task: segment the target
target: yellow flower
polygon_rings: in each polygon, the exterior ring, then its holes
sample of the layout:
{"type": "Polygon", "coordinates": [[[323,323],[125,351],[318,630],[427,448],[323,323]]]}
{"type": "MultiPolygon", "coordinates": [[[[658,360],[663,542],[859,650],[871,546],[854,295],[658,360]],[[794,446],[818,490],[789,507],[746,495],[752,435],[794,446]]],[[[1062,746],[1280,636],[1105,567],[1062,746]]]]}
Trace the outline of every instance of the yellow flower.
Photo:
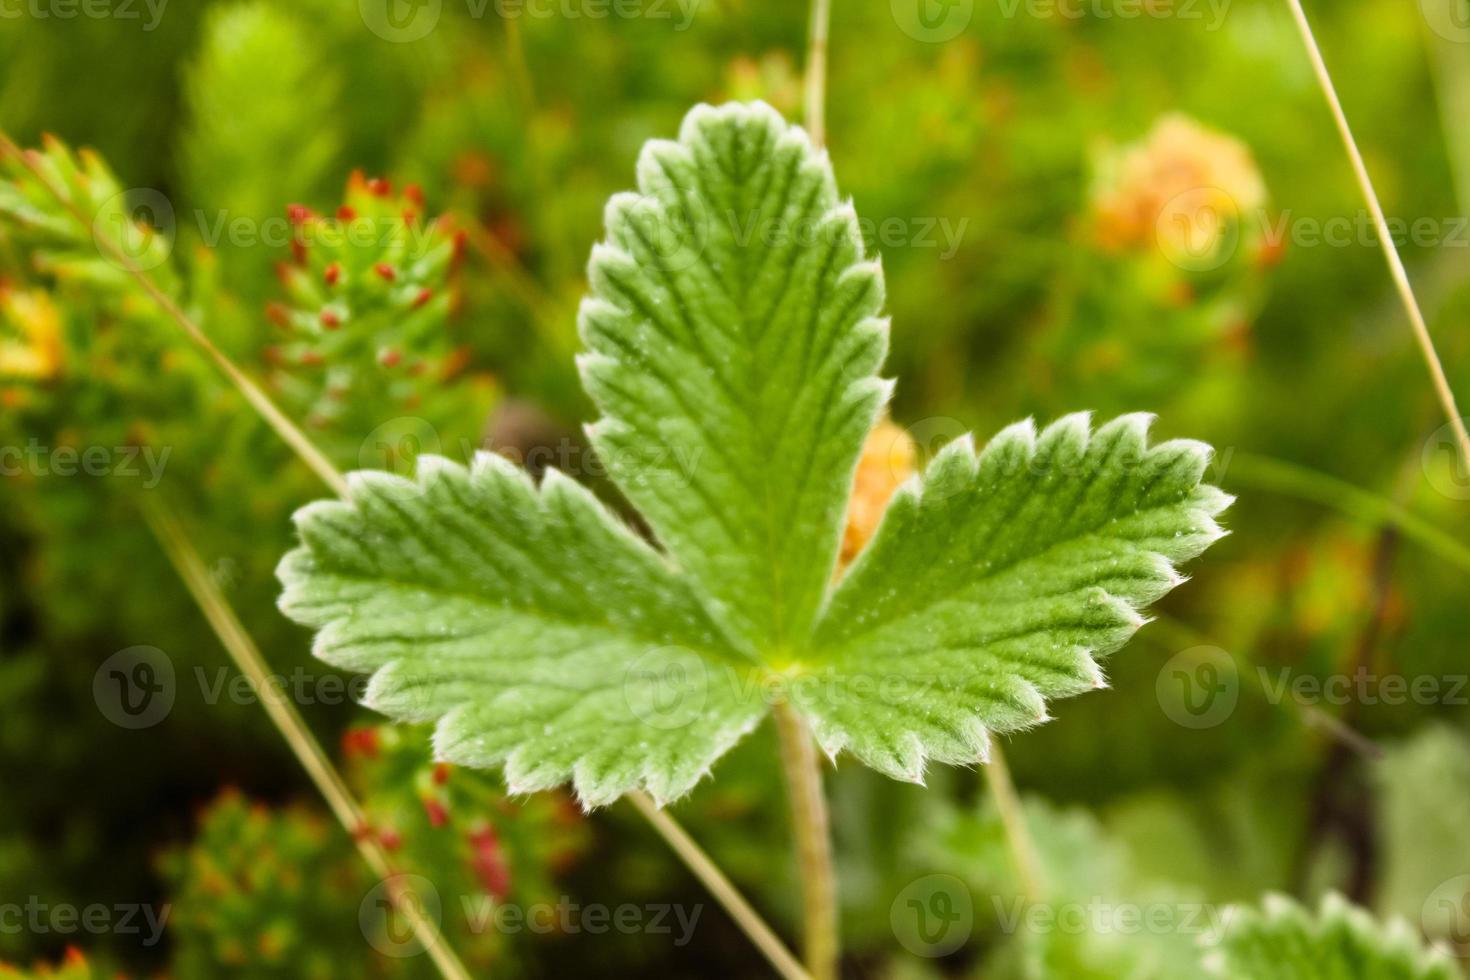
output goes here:
{"type": "Polygon", "coordinates": [[[47,293],[43,291],[21,291],[0,287],[0,340],[0,377],[34,380],[49,380],[59,375],[62,367],[61,323],[59,314],[47,293]]]}
{"type": "Polygon", "coordinates": [[[916,451],[913,441],[907,432],[885,418],[869,434],[859,460],[853,492],[849,506],[840,555],[840,566],[845,566],[857,556],[876,531],[892,495],[916,470],[916,451]]]}
{"type": "Polygon", "coordinates": [[[1182,114],[1169,114],[1159,119],[1144,140],[1102,154],[1092,194],[1094,224],[1099,242],[1111,250],[1160,250],[1167,258],[1213,255],[1229,223],[1249,220],[1266,202],[1265,184],[1248,147],[1237,139],[1204,126],[1182,114]]]}

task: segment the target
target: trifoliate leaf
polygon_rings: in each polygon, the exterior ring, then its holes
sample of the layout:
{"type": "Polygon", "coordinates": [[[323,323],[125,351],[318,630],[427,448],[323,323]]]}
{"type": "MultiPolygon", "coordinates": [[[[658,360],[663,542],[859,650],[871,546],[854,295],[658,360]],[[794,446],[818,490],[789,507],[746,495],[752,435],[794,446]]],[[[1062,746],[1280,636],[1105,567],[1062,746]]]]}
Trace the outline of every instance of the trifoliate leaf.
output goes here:
{"type": "Polygon", "coordinates": [[[948,445],[917,480],[897,492],[874,539],[849,571],[832,598],[792,692],[813,718],[816,735],[830,754],[846,747],[869,765],[898,778],[920,779],[926,758],[964,765],[985,758],[989,732],[1023,728],[1046,719],[1045,699],[1068,696],[1105,685],[1097,659],[1116,650],[1144,621],[1140,610],[1182,581],[1173,564],[1198,554],[1223,533],[1214,520],[1231,498],[1200,481],[1210,451],[1199,442],[1178,441],[1146,445],[1147,417],[1126,415],[1090,434],[1086,415],[1073,415],[1037,434],[1029,421],[1009,427],[978,454],[967,437],[948,445]]]}
{"type": "Polygon", "coordinates": [[[1212,975],[1231,980],[1463,980],[1452,959],[1440,951],[1425,949],[1417,932],[1399,918],[1384,926],[1337,895],[1327,895],[1315,916],[1288,898],[1268,895],[1262,910],[1235,909],[1227,927],[1211,940],[1215,947],[1205,959],[1212,975]]]}
{"type": "Polygon", "coordinates": [[[606,209],[607,241],[594,249],[589,270],[592,293],[580,311],[580,330],[590,351],[579,361],[585,386],[605,415],[589,432],[612,477],[639,509],[675,560],[704,586],[720,616],[741,635],[768,648],[804,642],[833,571],[856,461],[890,387],[875,374],[886,352],[887,322],[877,318],[885,293],[878,263],[865,260],[856,215],[838,196],[828,158],[766,105],[699,106],[685,118],[678,142],[650,141],[637,162],[639,193],[615,195],[606,209]]]}
{"type": "Polygon", "coordinates": [[[315,655],[346,670],[374,671],[366,703],[400,720],[436,721],[435,750],[443,760],[479,768],[504,764],[508,783],[518,792],[548,788],[572,779],[584,803],[604,804],[641,785],[663,800],[685,793],[719,755],[761,718],[764,708],[750,685],[704,682],[707,665],[722,663],[737,671],[748,662],[725,641],[685,580],[677,577],[665,559],[618,522],[588,491],[553,470],[539,489],[507,460],[482,453],[469,470],[438,457],[420,457],[417,483],[384,473],[353,473],[349,501],[312,503],[295,518],[304,544],[281,562],[282,610],[298,621],[318,628],[315,655]]]}
{"type": "Polygon", "coordinates": [[[664,799],[681,793],[780,696],[808,715],[829,751],[845,747],[886,773],[917,779],[927,758],[970,763],[983,755],[987,735],[1040,721],[1044,700],[1101,685],[1096,658],[1112,651],[1143,621],[1138,610],[1180,581],[1171,564],[1196,554],[1221,533],[1213,519],[1229,498],[1198,483],[1208,452],[1196,442],[1145,446],[1143,418],[1124,418],[1091,435],[1081,415],[1060,422],[1037,439],[1029,423],[1007,430],[978,458],[968,438],[950,447],[896,499],[834,595],[833,576],[857,461],[889,388],[876,374],[886,342],[879,268],[865,260],[852,208],[838,202],[827,158],[764,105],[694,109],[677,143],[651,142],[639,161],[640,194],[616,196],[608,208],[608,241],[592,253],[592,296],[581,310],[583,380],[605,415],[590,431],[606,466],[649,522],[663,550],[639,541],[564,477],[553,473],[539,491],[502,461],[480,458],[470,472],[434,459],[415,482],[359,473],[347,503],[315,504],[297,517],[304,545],[282,563],[286,613],[321,630],[317,654],[350,669],[374,671],[370,702],[396,718],[439,722],[435,741],[447,760],[481,766],[503,763],[512,786],[532,790],[572,778],[585,803],[602,803],[640,785],[664,799]]]}

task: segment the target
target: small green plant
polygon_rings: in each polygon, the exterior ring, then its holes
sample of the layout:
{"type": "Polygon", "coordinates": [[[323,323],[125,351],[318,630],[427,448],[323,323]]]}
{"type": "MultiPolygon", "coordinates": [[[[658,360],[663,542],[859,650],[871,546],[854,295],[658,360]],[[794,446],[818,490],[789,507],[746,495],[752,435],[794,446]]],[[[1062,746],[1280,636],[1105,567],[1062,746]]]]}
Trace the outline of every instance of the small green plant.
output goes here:
{"type": "Polygon", "coordinates": [[[847,569],[836,565],[857,460],[893,386],[877,374],[888,346],[881,266],[865,255],[854,210],[839,198],[827,156],[765,104],[699,106],[685,118],[678,142],[651,141],[638,160],[639,192],[614,196],[606,209],[607,240],[592,250],[589,295],[580,312],[582,382],[604,415],[587,430],[612,478],[653,530],[650,544],[573,479],[553,470],[538,487],[507,461],[485,453],[468,466],[425,455],[413,480],[377,471],[352,474],[347,499],[309,504],[295,518],[303,543],[279,567],[286,615],[318,629],[315,654],[339,667],[373,673],[367,703],[396,719],[433,723],[440,758],[474,767],[503,766],[512,791],[532,792],[570,781],[588,808],[641,788],[663,803],[687,793],[724,752],[775,708],[809,728],[829,756],[844,750],[892,777],[919,782],[928,760],[965,765],[986,761],[992,735],[1044,722],[1047,701],[1105,686],[1100,662],[1145,622],[1142,609],[1182,581],[1175,568],[1222,535],[1215,519],[1231,498],[1200,481],[1210,452],[1196,441],[1146,442],[1147,418],[1129,415],[1093,429],[1086,415],[1069,416],[1038,432],[1028,420],[1004,430],[981,451],[966,437],[941,449],[923,475],[898,490],[873,538],[847,569]]]}
{"type": "Polygon", "coordinates": [[[1205,959],[1211,975],[1225,979],[1246,978],[1253,980],[1459,980],[1462,974],[1451,958],[1441,950],[1424,951],[1420,935],[1403,920],[1395,920],[1385,928],[1335,894],[1327,896],[1315,916],[1288,897],[1268,895],[1261,910],[1241,910],[1214,940],[1216,947],[1205,959]]]}

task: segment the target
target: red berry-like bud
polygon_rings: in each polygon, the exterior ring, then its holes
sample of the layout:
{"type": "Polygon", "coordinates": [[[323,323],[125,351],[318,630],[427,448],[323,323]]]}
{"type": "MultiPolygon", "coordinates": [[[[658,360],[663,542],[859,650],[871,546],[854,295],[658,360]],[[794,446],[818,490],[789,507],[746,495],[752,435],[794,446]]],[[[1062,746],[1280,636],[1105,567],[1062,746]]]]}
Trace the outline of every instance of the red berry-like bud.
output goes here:
{"type": "Polygon", "coordinates": [[[433,797],[426,797],[423,801],[431,826],[435,828],[441,828],[449,823],[449,813],[441,801],[433,797]]]}
{"type": "Polygon", "coordinates": [[[266,308],[266,314],[269,321],[276,326],[287,330],[291,329],[288,311],[280,302],[269,302],[266,308]]]}
{"type": "Polygon", "coordinates": [[[388,197],[391,193],[391,184],[386,180],[382,178],[372,178],[367,183],[367,188],[369,192],[375,196],[382,197],[388,197]]]}
{"type": "Polygon", "coordinates": [[[498,838],[493,828],[487,825],[467,835],[473,853],[471,865],[486,891],[497,898],[504,899],[510,891],[510,872],[503,855],[498,838]]]}
{"type": "Polygon", "coordinates": [[[395,281],[397,275],[396,270],[389,264],[385,262],[379,262],[374,267],[374,271],[383,279],[389,282],[395,281]]]}
{"type": "Polygon", "coordinates": [[[383,367],[390,368],[396,367],[401,362],[402,356],[399,351],[391,349],[384,349],[379,354],[379,362],[383,367]]]}
{"type": "Polygon", "coordinates": [[[341,327],[341,320],[339,316],[331,310],[323,310],[320,315],[320,321],[324,329],[335,330],[341,327]]]}
{"type": "Polygon", "coordinates": [[[425,286],[416,296],[413,303],[413,308],[417,309],[422,307],[428,303],[433,297],[433,290],[425,286]]]}
{"type": "Polygon", "coordinates": [[[369,727],[361,727],[347,730],[342,737],[343,754],[350,757],[359,755],[371,758],[376,758],[379,752],[379,739],[377,729],[369,727]]]}
{"type": "Polygon", "coordinates": [[[341,279],[342,271],[340,263],[332,262],[326,269],[324,273],[324,280],[328,286],[336,286],[341,279]]]}
{"type": "Polygon", "coordinates": [[[354,221],[357,217],[357,211],[349,205],[344,204],[338,208],[336,213],[339,220],[346,222],[354,221]]]}
{"type": "Polygon", "coordinates": [[[293,204],[288,206],[287,211],[288,218],[292,224],[298,226],[304,223],[311,218],[312,214],[311,210],[307,206],[300,204],[293,204]]]}

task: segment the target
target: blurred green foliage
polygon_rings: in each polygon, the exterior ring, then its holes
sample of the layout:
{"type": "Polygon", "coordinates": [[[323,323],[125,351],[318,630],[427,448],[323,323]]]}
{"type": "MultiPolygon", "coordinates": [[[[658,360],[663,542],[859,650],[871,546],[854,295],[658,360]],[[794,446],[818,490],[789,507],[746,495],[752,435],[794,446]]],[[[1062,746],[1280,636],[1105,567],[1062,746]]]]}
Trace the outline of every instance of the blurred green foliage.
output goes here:
{"type": "MultiPolygon", "coordinates": [[[[304,637],[275,611],[274,563],[289,545],[289,513],[321,488],[105,248],[112,240],[346,468],[406,468],[423,449],[463,458],[482,445],[595,478],[577,426],[589,416],[572,363],[585,257],[645,138],[668,135],[693,102],[761,98],[799,119],[806,9],[770,0],[661,4],[668,17],[497,16],[496,8],[445,2],[433,31],[401,44],[374,33],[361,5],[315,0],[167,4],[158,18],[41,17],[0,2],[0,126],[38,156],[0,163],[0,783],[0,902],[174,904],[163,944],[120,933],[0,932],[0,959],[88,976],[67,945],[132,976],[420,976],[427,963],[380,956],[366,943],[358,909],[373,884],[253,699],[218,694],[226,659],[137,514],[138,494],[162,495],[278,672],[312,679],[300,708],[327,745],[367,717],[345,698],[326,698],[304,637]],[[177,694],[166,719],[136,731],[109,721],[94,680],[109,656],[142,644],[167,653],[177,694]],[[400,233],[342,246],[318,236],[356,224],[400,233]]],[[[1098,16],[1115,5],[1032,4],[970,3],[967,26],[947,39],[903,29],[897,3],[835,4],[828,97],[829,152],[888,276],[896,418],[926,453],[969,428],[986,435],[1025,413],[1157,411],[1160,434],[1198,437],[1220,448],[1211,480],[1240,495],[1229,540],[1108,669],[1112,688],[1067,704],[1055,721],[1006,745],[1056,901],[1235,902],[1279,889],[1309,901],[1330,888],[1445,940],[1465,923],[1421,912],[1430,900],[1464,900],[1467,786],[1464,562],[1455,562],[1333,494],[1286,493],[1258,464],[1274,459],[1342,479],[1466,542],[1470,475],[1455,461],[1340,148],[1283,3],[1261,0],[1195,5],[1200,15],[1098,16]]],[[[990,898],[1018,889],[979,774],[935,771],[927,789],[896,785],[840,759],[830,779],[850,967],[863,975],[1176,976],[1177,933],[1134,942],[1002,929],[990,898]],[[961,880],[976,904],[973,936],[937,957],[905,950],[891,916],[906,887],[935,873],[961,880]]],[[[711,903],[647,828],[621,807],[583,818],[556,796],[507,801],[493,776],[456,772],[438,782],[420,732],[373,729],[374,753],[336,753],[408,866],[454,899],[506,890],[517,901],[711,903]]],[[[1420,16],[1433,5],[1363,0],[1310,10],[1389,215],[1429,229],[1401,243],[1454,384],[1470,393],[1470,188],[1457,185],[1470,44],[1420,16]]],[[[783,791],[765,731],[738,748],[675,813],[788,936],[796,914],[783,791]]],[[[712,904],[689,947],[657,935],[453,935],[463,956],[498,975],[627,970],[755,976],[764,965],[712,904]]]]}

